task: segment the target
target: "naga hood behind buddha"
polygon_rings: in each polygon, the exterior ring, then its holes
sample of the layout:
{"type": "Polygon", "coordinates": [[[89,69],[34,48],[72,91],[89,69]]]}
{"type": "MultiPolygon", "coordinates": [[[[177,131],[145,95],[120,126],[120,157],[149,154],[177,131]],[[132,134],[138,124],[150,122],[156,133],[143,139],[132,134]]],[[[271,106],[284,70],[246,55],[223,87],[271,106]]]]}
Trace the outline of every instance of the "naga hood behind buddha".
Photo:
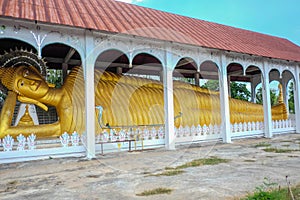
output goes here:
{"type": "MultiPolygon", "coordinates": [[[[39,72],[36,67],[26,66],[16,66],[14,67],[1,67],[0,72],[1,82],[9,91],[1,113],[0,126],[0,138],[8,134],[15,136],[20,134],[27,135],[34,133],[39,137],[59,136],[64,132],[70,133],[76,131],[81,134],[85,131],[85,112],[84,81],[82,67],[74,67],[67,77],[62,87],[58,89],[49,86],[39,72]],[[58,121],[52,124],[11,126],[12,117],[17,101],[34,104],[46,110],[48,106],[55,106],[58,114],[58,121]]],[[[149,79],[123,75],[117,75],[109,72],[105,72],[95,69],[95,106],[100,106],[104,109],[98,124],[97,119],[95,125],[97,134],[103,131],[100,124],[108,124],[112,127],[124,127],[142,125],[160,125],[164,124],[164,102],[163,85],[161,82],[149,79]]],[[[183,113],[174,120],[176,127],[183,126],[218,124],[221,124],[220,109],[220,102],[219,93],[209,91],[200,87],[181,82],[174,81],[174,114],[183,113]]],[[[238,100],[230,98],[230,119],[231,123],[263,121],[263,106],[245,101],[238,100]]],[[[278,105],[272,107],[272,116],[273,120],[287,119],[287,111],[285,105],[280,101],[278,105]]],[[[97,110],[95,118],[98,119],[100,113],[97,110]]]]}

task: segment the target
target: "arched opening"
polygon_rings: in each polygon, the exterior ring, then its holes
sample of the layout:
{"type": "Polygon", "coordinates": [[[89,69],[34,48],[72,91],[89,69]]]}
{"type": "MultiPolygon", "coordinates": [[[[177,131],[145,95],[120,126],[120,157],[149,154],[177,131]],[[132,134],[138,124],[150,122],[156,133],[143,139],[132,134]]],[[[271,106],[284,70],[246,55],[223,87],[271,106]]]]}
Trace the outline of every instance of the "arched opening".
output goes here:
{"type": "Polygon", "coordinates": [[[47,62],[48,72],[47,80],[50,82],[55,84],[57,88],[61,87],[63,85],[64,79],[65,79],[72,68],[77,66],[81,66],[82,63],[81,58],[78,52],[74,48],[64,44],[58,43],[55,43],[47,45],[42,49],[42,56],[45,60],[47,62]]]}
{"type": "Polygon", "coordinates": [[[199,74],[197,70],[197,66],[195,61],[191,58],[186,57],[179,60],[173,72],[173,79],[176,80],[185,82],[199,86],[199,78],[200,80],[199,74]]]}
{"type": "Polygon", "coordinates": [[[229,96],[232,98],[246,101],[250,101],[251,97],[250,84],[250,77],[243,73],[243,66],[237,63],[232,63],[227,66],[228,87],[229,96]]]}
{"type": "Polygon", "coordinates": [[[295,103],[294,99],[295,87],[295,81],[293,74],[288,70],[284,70],[282,73],[281,86],[282,84],[283,101],[285,104],[287,108],[287,110],[289,114],[289,118],[294,119],[295,111],[295,103]]]}
{"type": "Polygon", "coordinates": [[[131,75],[158,80],[162,81],[162,65],[160,60],[154,56],[146,53],[139,53],[141,54],[137,54],[133,59],[132,64],[132,68],[129,69],[126,73],[126,74],[131,75]]]}
{"type": "MultiPolygon", "coordinates": [[[[176,95],[181,109],[182,109],[182,120],[180,125],[184,125],[195,126],[199,125],[204,126],[204,125],[208,126],[221,125],[220,106],[219,87],[219,83],[218,79],[219,73],[218,66],[214,62],[210,61],[205,61],[200,65],[199,76],[199,85],[195,86],[191,85],[185,86],[178,85],[178,94],[176,95]]],[[[189,73],[190,74],[197,72],[194,64],[193,65],[189,65],[190,69],[193,73],[189,73]]],[[[176,85],[174,83],[174,90],[176,85]]],[[[174,100],[174,104],[176,103],[174,100]]]]}
{"type": "Polygon", "coordinates": [[[294,119],[295,118],[291,116],[294,116],[295,112],[295,106],[294,95],[295,91],[294,80],[292,79],[288,81],[287,86],[287,97],[286,95],[287,102],[287,104],[285,100],[286,105],[289,112],[289,117],[294,119]]]}
{"type": "Polygon", "coordinates": [[[104,71],[106,71],[118,74],[126,73],[128,71],[129,67],[129,60],[127,56],[121,51],[114,49],[109,49],[111,50],[107,50],[101,53],[96,60],[95,67],[96,69],[100,69],[104,71]]]}
{"type": "MultiPolygon", "coordinates": [[[[272,69],[269,73],[270,81],[269,85],[270,89],[270,100],[271,108],[272,120],[285,120],[287,117],[287,108],[284,102],[283,95],[284,97],[282,86],[282,76],[278,70],[276,69],[272,69]]],[[[287,87],[285,86],[284,86],[285,88],[287,87]]]]}
{"type": "MultiPolygon", "coordinates": [[[[54,88],[59,88],[63,87],[66,88],[74,81],[74,86],[80,83],[81,81],[84,86],[83,80],[79,81],[69,80],[72,78],[66,79],[71,71],[76,68],[80,69],[78,73],[82,75],[82,60],[80,55],[78,51],[72,47],[61,43],[53,43],[47,45],[43,47],[42,52],[42,57],[47,63],[47,76],[46,78],[47,82],[53,84],[54,88]]],[[[58,112],[61,112],[54,106],[48,106],[48,111],[44,111],[44,110],[38,107],[36,108],[39,118],[40,124],[50,124],[55,122],[59,120],[59,116],[58,112]]],[[[74,88],[74,92],[73,96],[76,96],[76,92],[78,97],[80,92],[82,94],[84,90],[79,90],[79,91],[74,88]]],[[[81,106],[84,110],[84,105],[78,105],[74,106],[73,110],[79,108],[74,108],[81,106]]],[[[63,124],[63,118],[61,121],[63,124]]]]}
{"type": "Polygon", "coordinates": [[[100,116],[99,126],[97,128],[97,132],[103,131],[103,129],[108,129],[113,128],[118,130],[123,129],[130,129],[134,132],[137,127],[142,126],[147,128],[152,126],[163,125],[164,123],[164,104],[163,87],[160,81],[160,77],[162,69],[162,64],[157,58],[149,54],[143,53],[137,54],[134,58],[131,65],[129,65],[129,61],[126,56],[119,51],[111,51],[109,50],[99,55],[96,63],[108,63],[108,64],[104,73],[98,71],[102,67],[96,67],[95,72],[95,80],[97,83],[95,90],[95,104],[103,109],[101,117],[98,110],[97,113],[98,117],[100,116]],[[120,71],[115,67],[120,68],[120,71]],[[111,55],[115,52],[115,55],[111,55]]]}
{"type": "Polygon", "coordinates": [[[250,102],[257,103],[256,100],[256,95],[257,87],[260,83],[260,88],[261,86],[261,79],[262,73],[260,69],[256,66],[251,65],[247,67],[246,72],[245,71],[246,76],[248,76],[250,84],[251,98],[250,102]]]}
{"type": "Polygon", "coordinates": [[[199,78],[200,80],[199,74],[197,71],[197,66],[195,61],[189,57],[185,57],[180,59],[177,63],[173,71],[173,86],[174,100],[173,98],[174,104],[174,111],[175,119],[174,124],[176,128],[183,126],[183,127],[187,126],[191,127],[192,126],[196,126],[200,123],[197,90],[196,88],[199,87],[199,78]],[[194,108],[194,110],[191,109],[194,108]]]}

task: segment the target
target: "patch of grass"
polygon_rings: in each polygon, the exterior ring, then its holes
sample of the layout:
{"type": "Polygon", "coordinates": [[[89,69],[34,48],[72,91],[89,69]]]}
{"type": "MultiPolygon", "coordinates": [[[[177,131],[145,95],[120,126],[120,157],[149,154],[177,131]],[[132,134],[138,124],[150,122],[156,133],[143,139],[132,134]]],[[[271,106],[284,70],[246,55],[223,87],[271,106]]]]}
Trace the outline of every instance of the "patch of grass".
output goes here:
{"type": "Polygon", "coordinates": [[[178,169],[171,167],[165,167],[165,171],[164,171],[160,173],[149,173],[151,172],[143,173],[147,176],[173,176],[181,174],[185,172],[184,170],[178,169]]]}
{"type": "Polygon", "coordinates": [[[14,185],[18,184],[18,181],[17,180],[13,180],[13,181],[8,182],[8,185],[14,185]]]}
{"type": "Polygon", "coordinates": [[[293,196],[294,194],[295,199],[300,199],[300,184],[298,185],[297,186],[292,188],[293,196]]]}
{"type": "Polygon", "coordinates": [[[153,174],[149,174],[146,176],[173,176],[181,174],[185,172],[183,169],[191,167],[196,167],[204,165],[216,165],[222,163],[226,163],[230,161],[231,160],[215,157],[211,157],[209,158],[197,159],[179,166],[175,167],[165,167],[165,171],[161,172],[163,173],[153,174]]]}
{"type": "Polygon", "coordinates": [[[174,170],[176,168],[172,167],[165,167],[165,170],[174,170]]]}
{"type": "Polygon", "coordinates": [[[292,155],[288,155],[288,157],[292,158],[296,158],[300,156],[292,155]]]}
{"type": "Polygon", "coordinates": [[[286,149],[272,148],[267,148],[263,149],[266,153],[267,152],[282,153],[289,153],[294,151],[298,151],[300,150],[290,149],[286,149]]]}
{"type": "MultiPolygon", "coordinates": [[[[277,189],[274,189],[266,191],[262,190],[258,190],[252,194],[247,195],[247,197],[242,199],[243,200],[291,200],[291,194],[288,189],[289,188],[281,188],[277,189]]],[[[300,199],[300,185],[296,185],[298,186],[292,188],[292,193],[294,197],[294,199],[300,199]]]]}
{"type": "Polygon", "coordinates": [[[257,147],[269,147],[272,145],[270,144],[265,142],[261,142],[257,144],[253,147],[259,148],[257,147]]]}
{"type": "Polygon", "coordinates": [[[284,147],[290,147],[290,145],[288,144],[285,144],[280,146],[284,147]]]}
{"type": "Polygon", "coordinates": [[[184,173],[184,172],[183,170],[175,169],[168,169],[168,170],[161,172],[163,173],[155,174],[151,174],[148,176],[173,176],[178,175],[184,173]]]}
{"type": "Polygon", "coordinates": [[[164,188],[155,188],[157,189],[148,190],[141,192],[143,193],[135,194],[138,196],[149,196],[153,195],[166,194],[170,194],[173,190],[174,189],[164,188]]]}
{"type": "Polygon", "coordinates": [[[254,160],[247,159],[245,160],[243,161],[245,162],[257,162],[254,160]]]}
{"type": "Polygon", "coordinates": [[[283,140],[280,142],[294,142],[291,140],[283,140]]]}
{"type": "Polygon", "coordinates": [[[182,165],[175,167],[175,169],[182,169],[192,167],[196,167],[204,165],[216,165],[222,163],[226,163],[230,161],[231,160],[225,159],[224,159],[216,157],[209,157],[211,158],[196,159],[190,162],[188,162],[182,165]]]}

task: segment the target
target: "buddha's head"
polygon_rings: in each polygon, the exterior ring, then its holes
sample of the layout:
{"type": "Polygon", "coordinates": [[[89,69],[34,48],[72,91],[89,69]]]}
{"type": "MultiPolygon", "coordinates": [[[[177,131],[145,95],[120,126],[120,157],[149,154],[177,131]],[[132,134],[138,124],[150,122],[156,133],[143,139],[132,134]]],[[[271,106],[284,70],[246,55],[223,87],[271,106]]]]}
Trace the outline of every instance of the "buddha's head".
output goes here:
{"type": "Polygon", "coordinates": [[[18,67],[1,68],[0,71],[0,78],[2,83],[7,89],[15,92],[22,96],[28,97],[32,99],[37,99],[42,97],[46,95],[49,89],[49,87],[47,83],[44,78],[40,75],[39,71],[34,67],[30,66],[20,66],[18,67]]]}

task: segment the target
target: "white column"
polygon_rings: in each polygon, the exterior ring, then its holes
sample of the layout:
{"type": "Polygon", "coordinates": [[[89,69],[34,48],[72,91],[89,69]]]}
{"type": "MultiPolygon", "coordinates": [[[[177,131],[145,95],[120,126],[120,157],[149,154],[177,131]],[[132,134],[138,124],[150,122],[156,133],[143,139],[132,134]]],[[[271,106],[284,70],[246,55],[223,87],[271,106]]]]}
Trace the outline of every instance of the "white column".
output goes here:
{"type": "MultiPolygon", "coordinates": [[[[228,87],[228,96],[231,97],[231,88],[230,88],[230,83],[232,82],[230,81],[230,75],[227,76],[227,87],[228,87]]],[[[226,69],[226,73],[227,73],[227,69],[226,69]]],[[[226,67],[227,68],[227,67],[226,67]]]]}
{"type": "Polygon", "coordinates": [[[296,74],[294,86],[294,98],[295,112],[296,128],[296,133],[300,133],[300,76],[299,78],[300,72],[300,65],[296,67],[296,74]]]}
{"type": "Polygon", "coordinates": [[[222,129],[223,141],[225,143],[231,143],[231,139],[230,120],[229,99],[228,90],[227,70],[226,62],[226,58],[223,54],[221,57],[220,64],[219,82],[220,92],[220,107],[222,123],[221,126],[222,126],[221,131],[222,129]]]}
{"type": "Polygon", "coordinates": [[[283,101],[285,104],[288,110],[289,110],[288,107],[288,100],[287,96],[289,95],[287,95],[288,87],[287,89],[288,85],[288,79],[287,81],[286,77],[283,77],[281,81],[282,89],[283,101]]]}
{"type": "Polygon", "coordinates": [[[166,50],[165,55],[165,65],[163,70],[163,74],[164,94],[164,102],[165,122],[165,148],[169,150],[174,150],[175,148],[174,118],[174,114],[173,93],[173,75],[172,54],[166,50]]]}
{"type": "Polygon", "coordinates": [[[86,148],[86,155],[88,159],[91,159],[95,157],[95,103],[94,82],[94,65],[93,60],[94,62],[93,54],[94,46],[93,33],[90,31],[86,31],[85,40],[85,51],[86,49],[85,59],[83,63],[84,65],[85,88],[85,111],[86,115],[85,119],[86,129],[86,137],[87,135],[86,143],[87,141],[86,148]]]}
{"type": "Polygon", "coordinates": [[[255,88],[256,90],[256,84],[255,86],[253,81],[252,79],[250,83],[251,87],[251,102],[255,103],[256,97],[256,93],[255,88]]]}
{"type": "Polygon", "coordinates": [[[262,78],[262,93],[263,99],[264,117],[264,133],[266,138],[270,138],[273,136],[272,133],[272,121],[271,104],[270,93],[269,80],[269,76],[268,67],[266,63],[264,61],[263,65],[264,75],[262,78]]]}
{"type": "Polygon", "coordinates": [[[257,76],[259,75],[257,75],[251,78],[251,102],[255,103],[256,101],[256,89],[257,85],[261,82],[261,75],[257,76]]]}

